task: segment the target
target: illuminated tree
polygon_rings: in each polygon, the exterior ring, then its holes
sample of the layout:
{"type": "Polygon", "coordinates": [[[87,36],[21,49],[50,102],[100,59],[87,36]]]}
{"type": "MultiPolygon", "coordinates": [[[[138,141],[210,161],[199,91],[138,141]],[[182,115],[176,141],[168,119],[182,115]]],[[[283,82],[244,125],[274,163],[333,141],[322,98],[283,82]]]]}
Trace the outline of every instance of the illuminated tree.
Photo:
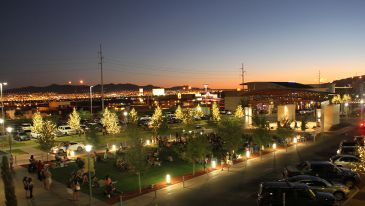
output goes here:
{"type": "Polygon", "coordinates": [[[214,121],[219,121],[221,120],[219,108],[216,102],[214,102],[212,106],[212,117],[214,121]]]}
{"type": "Polygon", "coordinates": [[[137,111],[133,108],[132,109],[129,113],[130,117],[130,122],[134,124],[137,124],[138,120],[138,115],[137,111]]]}
{"type": "Polygon", "coordinates": [[[334,96],[333,97],[331,101],[333,104],[337,104],[342,103],[342,100],[340,95],[339,94],[334,96]]]}
{"type": "Polygon", "coordinates": [[[200,119],[204,116],[204,113],[200,105],[201,104],[198,104],[195,109],[195,116],[200,119]]]}
{"type": "Polygon", "coordinates": [[[234,114],[236,118],[241,118],[239,119],[243,118],[244,114],[244,113],[243,109],[241,105],[238,105],[236,109],[235,114],[234,114]]]}
{"type": "Polygon", "coordinates": [[[342,97],[342,102],[346,102],[344,103],[351,101],[351,96],[348,94],[344,94],[343,99],[342,97]]]}
{"type": "MultiPolygon", "coordinates": [[[[358,154],[360,159],[360,162],[356,163],[352,163],[351,166],[352,168],[351,169],[361,174],[365,174],[365,146],[359,146],[357,149],[358,154]]],[[[365,144],[365,141],[364,142],[365,144]]]]}
{"type": "Polygon", "coordinates": [[[48,151],[55,145],[55,136],[56,126],[53,122],[49,121],[44,121],[40,135],[37,140],[37,141],[40,145],[40,146],[43,150],[48,151]]]}
{"type": "Polygon", "coordinates": [[[33,116],[32,120],[33,124],[33,126],[31,128],[31,132],[38,134],[40,134],[43,126],[43,119],[39,111],[37,111],[33,116]]]}
{"type": "Polygon", "coordinates": [[[182,108],[179,106],[181,105],[179,105],[176,110],[175,113],[176,119],[183,120],[184,116],[182,108]]]}
{"type": "Polygon", "coordinates": [[[158,104],[155,109],[154,113],[151,118],[151,126],[153,129],[156,136],[157,134],[157,132],[161,126],[163,121],[162,115],[162,111],[160,107],[159,106],[158,104]]]}
{"type": "Polygon", "coordinates": [[[105,127],[107,133],[112,134],[118,134],[120,131],[119,121],[117,115],[113,112],[112,112],[108,110],[110,109],[106,108],[103,113],[103,116],[101,120],[102,125],[105,127]]]}
{"type": "Polygon", "coordinates": [[[73,111],[69,116],[68,124],[71,128],[72,129],[79,133],[81,130],[80,120],[80,116],[75,107],[74,107],[73,111]]]}
{"type": "Polygon", "coordinates": [[[187,108],[188,109],[183,110],[183,122],[185,125],[189,125],[193,122],[194,114],[195,116],[195,111],[191,109],[187,108]]]}

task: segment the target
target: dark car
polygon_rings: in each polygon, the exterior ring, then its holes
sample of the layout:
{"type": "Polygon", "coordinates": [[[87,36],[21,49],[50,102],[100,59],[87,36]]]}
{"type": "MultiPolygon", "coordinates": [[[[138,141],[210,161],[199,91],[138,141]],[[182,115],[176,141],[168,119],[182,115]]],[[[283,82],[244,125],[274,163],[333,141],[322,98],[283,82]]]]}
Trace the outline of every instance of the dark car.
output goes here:
{"type": "Polygon", "coordinates": [[[333,184],[330,182],[326,180],[319,177],[312,176],[308,175],[300,175],[292,177],[286,179],[280,180],[278,180],[282,182],[284,181],[288,182],[306,184],[312,191],[317,192],[325,192],[333,194],[337,201],[338,200],[342,200],[346,198],[349,194],[350,192],[349,188],[344,185],[340,184],[333,184]]]}
{"type": "Polygon", "coordinates": [[[310,175],[320,177],[331,182],[336,183],[341,183],[345,185],[350,188],[360,183],[360,178],[359,174],[347,168],[339,167],[332,163],[328,161],[306,161],[294,166],[286,166],[283,173],[284,177],[290,177],[298,175],[310,175]]]}
{"type": "Polygon", "coordinates": [[[289,206],[295,205],[296,206],[327,206],[332,206],[336,204],[335,198],[332,194],[320,192],[314,193],[307,185],[303,184],[284,182],[265,182],[260,184],[258,196],[258,206],[280,206],[284,205],[289,206]]]}

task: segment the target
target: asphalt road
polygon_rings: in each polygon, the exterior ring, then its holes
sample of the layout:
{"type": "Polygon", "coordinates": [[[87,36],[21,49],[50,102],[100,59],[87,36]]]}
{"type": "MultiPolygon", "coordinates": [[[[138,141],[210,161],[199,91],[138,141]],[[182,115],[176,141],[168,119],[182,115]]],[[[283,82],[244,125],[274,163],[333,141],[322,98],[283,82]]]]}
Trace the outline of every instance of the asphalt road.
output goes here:
{"type": "Polygon", "coordinates": [[[149,205],[156,205],[165,206],[169,205],[180,206],[203,205],[246,205],[244,206],[256,205],[256,200],[259,183],[263,181],[267,181],[276,180],[282,178],[282,170],[287,165],[296,164],[303,160],[328,160],[331,156],[335,154],[340,141],[347,138],[351,138],[355,135],[365,135],[365,131],[354,127],[349,129],[346,133],[336,134],[331,134],[320,139],[313,143],[302,144],[295,149],[294,147],[290,148],[288,152],[282,151],[276,153],[276,159],[272,154],[261,160],[259,159],[253,161],[249,161],[247,167],[241,166],[233,168],[229,175],[223,175],[219,177],[208,179],[205,183],[198,186],[189,188],[189,186],[182,192],[171,192],[171,194],[160,197],[149,205]]]}

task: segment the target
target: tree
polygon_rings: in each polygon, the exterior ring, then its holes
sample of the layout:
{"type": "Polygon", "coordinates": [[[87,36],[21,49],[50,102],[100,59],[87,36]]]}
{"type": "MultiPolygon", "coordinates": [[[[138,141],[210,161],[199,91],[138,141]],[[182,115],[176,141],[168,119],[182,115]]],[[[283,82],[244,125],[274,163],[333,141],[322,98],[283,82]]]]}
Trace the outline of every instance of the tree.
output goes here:
{"type": "Polygon", "coordinates": [[[6,199],[5,205],[8,206],[17,206],[17,199],[15,193],[14,185],[13,180],[13,176],[10,169],[9,161],[7,156],[3,156],[2,161],[1,170],[1,174],[4,185],[5,201],[6,199]]]}
{"type": "Polygon", "coordinates": [[[212,117],[214,121],[219,121],[221,120],[219,108],[216,102],[214,102],[212,106],[212,117]]]}
{"type": "Polygon", "coordinates": [[[193,119],[195,115],[195,111],[191,109],[187,108],[188,109],[183,110],[183,123],[186,125],[190,125],[193,121],[193,119]]]}
{"type": "Polygon", "coordinates": [[[259,128],[264,128],[268,129],[269,127],[268,121],[265,115],[254,115],[252,119],[253,123],[253,125],[254,125],[259,128]]]}
{"type": "Polygon", "coordinates": [[[74,106],[73,111],[69,116],[68,124],[70,127],[70,128],[74,130],[75,130],[78,134],[81,130],[80,119],[81,121],[79,114],[74,106]]]}
{"type": "Polygon", "coordinates": [[[90,120],[92,120],[92,116],[93,117],[90,111],[81,109],[81,110],[78,111],[79,115],[81,119],[90,120]]]}
{"type": "Polygon", "coordinates": [[[230,118],[226,118],[228,119],[222,119],[218,125],[217,130],[217,132],[218,136],[222,138],[223,145],[223,149],[228,152],[230,153],[233,151],[237,151],[242,142],[242,129],[241,124],[238,120],[230,118]]]}
{"type": "Polygon", "coordinates": [[[175,112],[175,114],[176,119],[178,119],[182,121],[184,117],[183,111],[181,107],[180,106],[179,104],[175,112]]]}
{"type": "Polygon", "coordinates": [[[269,130],[266,128],[259,128],[261,127],[254,129],[253,134],[253,142],[261,146],[265,145],[271,142],[272,141],[272,137],[269,130]]]}
{"type": "Polygon", "coordinates": [[[198,104],[195,109],[195,117],[196,117],[200,119],[204,116],[204,113],[200,105],[201,104],[198,104]]]}
{"type": "Polygon", "coordinates": [[[301,118],[301,129],[303,132],[307,129],[309,128],[307,126],[308,122],[308,116],[307,115],[303,115],[301,118]]]}
{"type": "Polygon", "coordinates": [[[32,120],[33,124],[31,128],[31,132],[36,134],[40,134],[43,126],[43,119],[39,111],[37,111],[33,116],[32,120]]]}
{"type": "Polygon", "coordinates": [[[137,127],[135,126],[129,126],[128,129],[127,133],[129,140],[131,144],[131,148],[126,152],[125,159],[127,163],[138,176],[139,190],[140,194],[142,192],[141,181],[141,174],[147,170],[148,169],[147,158],[147,154],[140,138],[140,133],[137,127]]]}
{"type": "Polygon", "coordinates": [[[158,104],[155,109],[154,113],[151,118],[151,127],[152,127],[155,134],[157,136],[158,131],[160,128],[162,124],[163,119],[162,116],[162,111],[158,104]]]}
{"type": "Polygon", "coordinates": [[[249,106],[249,102],[247,97],[243,97],[240,101],[240,105],[244,108],[244,107],[248,107],[249,106]]]}
{"type": "Polygon", "coordinates": [[[104,127],[105,127],[107,133],[112,134],[116,134],[120,133],[120,129],[119,122],[117,115],[113,112],[112,112],[108,110],[110,109],[106,108],[103,113],[103,118],[102,116],[101,122],[103,126],[104,127]]]}
{"type": "Polygon", "coordinates": [[[340,95],[339,94],[334,96],[333,97],[331,101],[333,104],[337,104],[342,103],[342,100],[340,95]]]}
{"type": "Polygon", "coordinates": [[[240,119],[243,118],[244,114],[244,113],[243,109],[241,105],[238,105],[237,107],[234,115],[235,117],[240,119]]]}
{"type": "Polygon", "coordinates": [[[41,149],[48,151],[55,145],[55,141],[54,139],[55,137],[56,125],[50,121],[45,121],[42,126],[42,131],[41,129],[40,135],[37,140],[37,141],[40,145],[41,149]]]}
{"type": "MultiPolygon", "coordinates": [[[[364,173],[365,175],[365,146],[361,146],[357,148],[357,151],[359,155],[360,161],[361,162],[356,163],[352,163],[351,166],[352,168],[351,169],[363,175],[364,173]]],[[[365,144],[365,141],[364,142],[365,144]]]]}
{"type": "Polygon", "coordinates": [[[193,164],[193,175],[195,175],[195,166],[198,161],[204,160],[204,159],[207,155],[211,153],[211,146],[206,136],[200,135],[194,138],[190,138],[187,143],[186,148],[185,155],[185,159],[186,159],[193,164]]]}
{"type": "Polygon", "coordinates": [[[342,102],[346,102],[344,103],[351,101],[352,98],[351,97],[349,94],[344,94],[342,100],[342,102]]]}
{"type": "Polygon", "coordinates": [[[130,122],[133,124],[137,124],[138,122],[138,115],[137,111],[133,108],[132,109],[129,113],[130,117],[130,122]]]}

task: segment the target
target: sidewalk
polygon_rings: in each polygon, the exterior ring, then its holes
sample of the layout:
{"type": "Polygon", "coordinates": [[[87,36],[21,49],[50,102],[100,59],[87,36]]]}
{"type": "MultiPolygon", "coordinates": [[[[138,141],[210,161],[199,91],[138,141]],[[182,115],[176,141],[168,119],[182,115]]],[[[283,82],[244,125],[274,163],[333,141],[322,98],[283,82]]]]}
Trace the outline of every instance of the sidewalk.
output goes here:
{"type": "MultiPolygon", "coordinates": [[[[30,206],[60,206],[71,205],[80,206],[89,205],[89,195],[80,192],[80,196],[79,201],[71,201],[71,195],[67,193],[65,185],[55,181],[52,182],[51,189],[50,191],[45,190],[42,183],[37,178],[35,174],[29,174],[26,168],[20,166],[16,166],[15,170],[14,183],[16,195],[18,201],[18,205],[23,206],[29,205],[30,206]],[[33,178],[34,188],[34,199],[25,199],[25,191],[23,188],[22,178],[26,176],[33,178]]],[[[5,205],[3,183],[1,179],[0,188],[0,205],[5,205]]],[[[92,205],[103,206],[107,206],[107,204],[97,199],[93,199],[92,205]]]]}

